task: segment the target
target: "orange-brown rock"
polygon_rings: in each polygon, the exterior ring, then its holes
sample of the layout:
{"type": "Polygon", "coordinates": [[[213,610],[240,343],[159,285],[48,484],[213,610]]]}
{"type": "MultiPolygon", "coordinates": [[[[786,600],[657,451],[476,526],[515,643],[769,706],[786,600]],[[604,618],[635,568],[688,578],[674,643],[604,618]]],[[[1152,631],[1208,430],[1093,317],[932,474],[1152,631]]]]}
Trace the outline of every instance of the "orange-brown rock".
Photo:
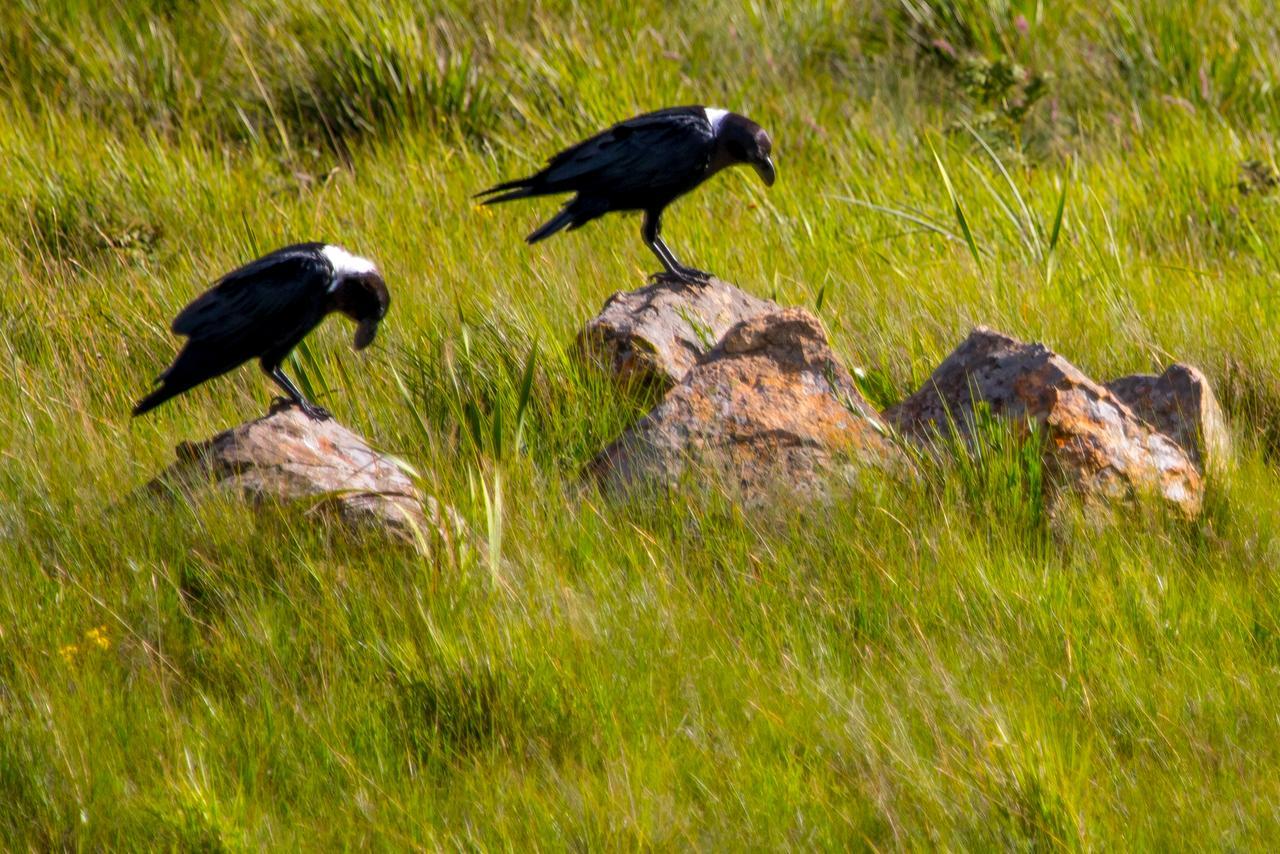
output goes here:
{"type": "Polygon", "coordinates": [[[737,324],[685,376],[650,413],[598,456],[590,468],[607,487],[622,488],[642,483],[671,485],[685,477],[712,478],[735,490],[748,504],[763,500],[780,488],[804,494],[822,493],[822,476],[841,462],[882,464],[899,459],[897,449],[885,438],[885,428],[833,354],[818,319],[802,309],[781,309],[737,324]]]}
{"type": "Polygon", "coordinates": [[[729,329],[740,322],[779,309],[775,303],[754,297],[721,280],[714,278],[704,283],[684,283],[662,280],[636,290],[615,293],[606,302],[599,314],[588,322],[578,336],[579,352],[591,363],[606,371],[621,386],[643,386],[665,391],[681,380],[692,366],[714,346],[729,329]]]}
{"type": "Polygon", "coordinates": [[[1201,371],[1190,365],[1175,363],[1158,376],[1143,374],[1128,376],[1107,383],[1107,388],[1130,407],[1141,418],[1151,426],[1173,439],[1189,456],[1203,475],[1207,472],[1220,473],[1228,466],[1231,454],[1231,442],[1221,408],[1206,378],[1201,371]]]}
{"type": "Polygon", "coordinates": [[[1189,457],[1174,440],[1148,425],[1111,391],[1088,378],[1070,362],[1039,344],[1024,343],[986,328],[977,329],[949,356],[917,393],[883,413],[886,420],[905,435],[925,442],[954,428],[961,436],[969,436],[975,422],[975,407],[985,403],[993,414],[1023,425],[1038,424],[1045,432],[1045,460],[1056,498],[1065,489],[1090,498],[1126,498],[1139,493],[1158,495],[1189,516],[1198,514],[1203,494],[1202,477],[1189,457]]]}
{"type": "Polygon", "coordinates": [[[150,483],[152,491],[170,491],[176,487],[188,490],[209,481],[255,500],[310,502],[335,512],[340,520],[356,528],[377,528],[426,549],[434,542],[452,543],[465,528],[452,510],[423,495],[399,465],[335,420],[314,421],[292,404],[281,401],[265,416],[223,432],[201,443],[183,443],[177,447],[177,462],[150,483]]]}

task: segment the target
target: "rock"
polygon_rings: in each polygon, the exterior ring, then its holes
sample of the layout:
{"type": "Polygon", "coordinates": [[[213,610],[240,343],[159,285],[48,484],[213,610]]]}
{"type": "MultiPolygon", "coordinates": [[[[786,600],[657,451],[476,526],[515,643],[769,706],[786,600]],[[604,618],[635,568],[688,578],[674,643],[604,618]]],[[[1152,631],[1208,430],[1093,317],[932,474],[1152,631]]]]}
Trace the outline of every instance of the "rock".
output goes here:
{"type": "Polygon", "coordinates": [[[400,466],[390,458],[371,449],[361,437],[332,419],[315,422],[290,402],[278,401],[267,415],[221,433],[203,442],[178,445],[176,462],[149,484],[151,492],[170,492],[175,486],[187,489],[211,481],[254,500],[316,501],[351,527],[363,529],[376,528],[426,549],[434,539],[451,545],[466,527],[453,510],[422,494],[400,466]]]}
{"type": "Polygon", "coordinates": [[[900,459],[874,409],[864,400],[832,352],[818,319],[802,309],[782,309],[736,324],[643,419],[599,455],[589,467],[607,489],[623,489],[644,483],[671,485],[687,474],[721,476],[749,505],[767,499],[780,485],[800,494],[822,493],[822,474],[842,462],[881,464],[900,459]]]}
{"type": "Polygon", "coordinates": [[[663,281],[635,290],[615,293],[606,302],[599,314],[587,323],[578,336],[579,352],[589,361],[609,373],[619,385],[649,387],[665,391],[681,380],[691,367],[721,339],[730,328],[743,321],[779,309],[772,301],[758,299],[721,280],[714,278],[705,283],[695,284],[663,281]]]}
{"type": "Polygon", "coordinates": [[[1197,368],[1176,362],[1158,376],[1145,374],[1127,376],[1107,383],[1107,388],[1149,425],[1173,439],[1188,455],[1203,475],[1208,472],[1219,474],[1227,467],[1231,454],[1231,443],[1221,408],[1205,376],[1197,368]]]}
{"type": "Polygon", "coordinates": [[[1038,344],[1027,344],[985,328],[978,328],[943,362],[919,391],[884,413],[884,419],[909,438],[927,442],[952,426],[965,438],[973,428],[976,403],[988,404],[992,413],[1023,425],[1031,420],[1046,430],[1045,464],[1051,476],[1052,502],[1066,489],[1089,498],[1126,498],[1138,492],[1158,495],[1190,517],[1199,513],[1203,492],[1202,478],[1191,460],[1173,439],[1151,428],[1111,391],[1091,380],[1067,360],[1038,344]]]}

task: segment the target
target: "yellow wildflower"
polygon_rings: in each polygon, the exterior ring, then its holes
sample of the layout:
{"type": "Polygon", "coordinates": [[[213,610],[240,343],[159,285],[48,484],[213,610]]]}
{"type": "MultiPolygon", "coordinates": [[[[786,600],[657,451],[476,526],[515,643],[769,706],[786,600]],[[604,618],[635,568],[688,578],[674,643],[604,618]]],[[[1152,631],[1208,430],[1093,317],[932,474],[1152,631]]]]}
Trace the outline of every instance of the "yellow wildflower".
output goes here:
{"type": "Polygon", "coordinates": [[[83,643],[68,644],[59,648],[58,653],[66,663],[71,664],[83,653],[95,648],[106,650],[111,648],[111,641],[107,633],[108,625],[102,625],[85,630],[83,643]]]}
{"type": "Polygon", "coordinates": [[[86,640],[93,643],[101,649],[105,650],[110,648],[111,643],[107,633],[107,626],[103,625],[86,631],[85,636],[86,640]]]}

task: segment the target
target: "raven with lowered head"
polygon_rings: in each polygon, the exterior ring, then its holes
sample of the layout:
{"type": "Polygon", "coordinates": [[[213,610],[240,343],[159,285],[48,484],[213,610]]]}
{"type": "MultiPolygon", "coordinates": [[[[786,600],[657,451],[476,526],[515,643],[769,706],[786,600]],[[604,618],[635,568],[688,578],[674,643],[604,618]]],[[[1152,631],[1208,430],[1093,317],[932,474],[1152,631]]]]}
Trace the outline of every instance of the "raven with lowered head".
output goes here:
{"type": "Polygon", "coordinates": [[[136,417],[207,380],[221,375],[256,357],[263,372],[272,378],[308,416],[321,421],[330,415],[307,400],[281,370],[281,363],[299,342],[331,312],[339,311],[358,323],[353,346],[360,350],[372,343],[379,324],[389,308],[389,293],[379,272],[371,261],[354,255],[338,246],[307,242],[278,249],[224,276],[211,288],[186,306],[172,322],[172,331],[189,339],[172,364],[157,379],[159,386],[136,405],[132,413],[136,417]]]}
{"type": "Polygon", "coordinates": [[[529,177],[501,183],[479,194],[489,204],[530,197],[576,192],[557,215],[526,237],[533,244],[563,229],[574,229],[613,211],[643,211],[642,238],[664,266],[667,276],[686,282],[706,281],[708,273],[682,265],[660,237],[661,215],[668,205],[726,167],[743,164],[752,166],[767,186],[775,181],[770,137],[758,124],[743,116],[717,108],[689,106],[661,110],[626,120],[553,156],[543,170],[529,177]]]}

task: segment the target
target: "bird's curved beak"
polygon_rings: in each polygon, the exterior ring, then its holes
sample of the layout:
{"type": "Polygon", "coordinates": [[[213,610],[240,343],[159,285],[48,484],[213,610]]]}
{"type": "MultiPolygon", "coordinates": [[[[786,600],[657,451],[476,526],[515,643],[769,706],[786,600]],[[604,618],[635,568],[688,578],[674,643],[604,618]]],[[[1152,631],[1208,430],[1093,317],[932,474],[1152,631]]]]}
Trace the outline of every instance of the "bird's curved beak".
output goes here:
{"type": "Polygon", "coordinates": [[[776,171],[772,160],[767,156],[759,160],[753,162],[752,165],[766,186],[772,186],[776,178],[776,171]]]}
{"type": "Polygon", "coordinates": [[[368,319],[360,322],[357,328],[354,339],[354,348],[357,350],[362,350],[371,344],[375,338],[379,321],[376,319],[368,319]]]}

